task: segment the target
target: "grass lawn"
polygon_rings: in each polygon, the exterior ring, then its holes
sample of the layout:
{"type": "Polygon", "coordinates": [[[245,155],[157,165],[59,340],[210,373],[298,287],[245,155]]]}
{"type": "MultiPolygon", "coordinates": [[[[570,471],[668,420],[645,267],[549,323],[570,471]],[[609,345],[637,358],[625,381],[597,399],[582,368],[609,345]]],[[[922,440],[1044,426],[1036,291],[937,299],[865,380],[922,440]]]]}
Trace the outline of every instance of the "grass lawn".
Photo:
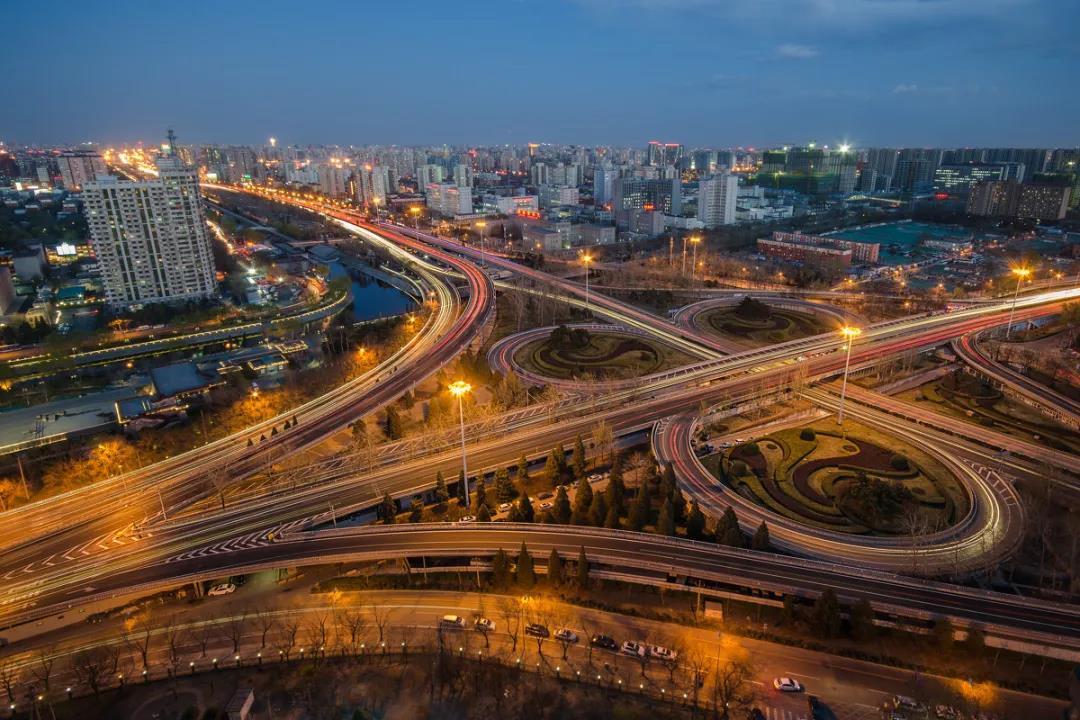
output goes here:
{"type": "Polygon", "coordinates": [[[738,316],[736,307],[719,307],[702,312],[696,316],[695,323],[701,330],[717,334],[754,347],[783,342],[825,333],[834,328],[832,323],[820,319],[812,314],[777,308],[769,308],[769,316],[756,321],[738,316]]]}
{"type": "Polygon", "coordinates": [[[687,354],[648,338],[614,332],[594,332],[589,334],[588,344],[580,347],[553,347],[548,339],[536,340],[519,348],[513,359],[525,369],[541,376],[567,380],[602,380],[635,378],[692,363],[695,359],[687,354]]]}

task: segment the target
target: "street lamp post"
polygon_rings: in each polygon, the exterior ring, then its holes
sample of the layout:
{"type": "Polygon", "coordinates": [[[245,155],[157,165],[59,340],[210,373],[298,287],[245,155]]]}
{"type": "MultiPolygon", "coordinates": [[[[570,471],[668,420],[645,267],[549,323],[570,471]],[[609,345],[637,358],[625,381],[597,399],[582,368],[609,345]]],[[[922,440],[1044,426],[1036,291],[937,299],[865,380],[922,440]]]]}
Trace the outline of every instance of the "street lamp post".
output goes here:
{"type": "Polygon", "coordinates": [[[421,208],[418,206],[411,206],[409,212],[414,216],[415,228],[416,232],[419,233],[419,219],[421,212],[421,208]]]}
{"type": "Polygon", "coordinates": [[[1008,340],[1010,336],[1018,299],[1019,290],[1024,279],[1030,276],[1033,272],[1028,268],[1019,267],[1012,269],[1012,273],[1017,276],[1017,283],[1016,287],[1008,324],[1006,331],[1005,339],[1008,340]]]}
{"type": "Polygon", "coordinates": [[[478,221],[474,224],[480,231],[481,259],[481,265],[485,266],[485,236],[487,223],[484,221],[478,221]]]}
{"type": "Polygon", "coordinates": [[[697,248],[702,239],[698,236],[691,236],[689,239],[693,247],[692,268],[692,283],[696,281],[697,263],[697,248]]]}
{"type": "Polygon", "coordinates": [[[590,276],[589,266],[593,258],[589,253],[586,252],[581,255],[581,260],[585,268],[585,302],[586,310],[589,310],[590,303],[589,302],[589,274],[590,276]]]}
{"type": "Polygon", "coordinates": [[[462,380],[458,380],[449,385],[449,391],[458,399],[462,460],[463,480],[464,486],[463,488],[466,506],[469,501],[468,476],[463,409],[463,396],[472,389],[470,384],[462,380]]]}
{"type": "Polygon", "coordinates": [[[852,346],[855,338],[862,333],[861,329],[849,326],[844,326],[840,331],[847,341],[846,357],[838,413],[837,425],[842,425],[844,413],[844,406],[852,346]]]}

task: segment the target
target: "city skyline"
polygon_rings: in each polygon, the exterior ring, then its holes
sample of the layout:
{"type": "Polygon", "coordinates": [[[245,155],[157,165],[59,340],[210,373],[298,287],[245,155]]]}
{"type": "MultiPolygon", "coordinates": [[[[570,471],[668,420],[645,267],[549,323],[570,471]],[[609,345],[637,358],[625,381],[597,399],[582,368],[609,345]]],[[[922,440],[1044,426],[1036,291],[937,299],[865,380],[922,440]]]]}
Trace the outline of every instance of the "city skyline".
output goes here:
{"type": "Polygon", "coordinates": [[[260,143],[274,135],[284,144],[501,145],[533,141],[585,145],[639,145],[654,139],[717,147],[849,142],[858,146],[1074,146],[1079,141],[1071,122],[1080,102],[1065,90],[1078,56],[1066,34],[1080,17],[1080,9],[1050,0],[820,3],[727,3],[722,9],[692,0],[586,0],[533,7],[517,3],[491,8],[423,4],[422,9],[328,7],[299,17],[278,5],[237,4],[224,8],[197,7],[163,21],[154,12],[126,3],[12,9],[8,17],[13,32],[6,50],[13,59],[34,55],[41,28],[47,28],[51,52],[35,57],[34,70],[9,79],[10,96],[21,98],[8,114],[0,138],[10,144],[153,141],[164,126],[182,127],[185,142],[260,143]],[[82,30],[92,22],[123,40],[105,44],[82,30]],[[43,80],[63,78],[63,93],[43,80]]]}

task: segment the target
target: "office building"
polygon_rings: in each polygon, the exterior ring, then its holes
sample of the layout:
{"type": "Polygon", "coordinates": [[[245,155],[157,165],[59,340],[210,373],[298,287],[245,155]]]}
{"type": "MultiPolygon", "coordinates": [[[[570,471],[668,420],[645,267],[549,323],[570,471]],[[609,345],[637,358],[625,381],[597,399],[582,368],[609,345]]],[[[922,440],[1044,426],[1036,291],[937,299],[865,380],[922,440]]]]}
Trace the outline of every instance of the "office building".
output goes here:
{"type": "Polygon", "coordinates": [[[682,155],[682,145],[677,143],[664,143],[657,141],[650,141],[647,147],[647,164],[653,166],[673,166],[678,163],[682,155]]]}
{"type": "Polygon", "coordinates": [[[211,244],[200,203],[198,176],[194,169],[183,165],[171,152],[157,161],[159,176],[151,180],[128,182],[106,175],[83,186],[83,198],[93,249],[101,270],[106,300],[110,306],[121,307],[145,303],[196,300],[215,296],[217,289],[211,244]]]}
{"type": "Polygon", "coordinates": [[[541,207],[551,207],[561,205],[577,205],[579,201],[579,192],[577,187],[549,185],[539,186],[538,194],[541,207]]]}
{"type": "Polygon", "coordinates": [[[107,169],[103,159],[96,153],[70,152],[72,153],[62,153],[57,160],[63,185],[67,190],[78,191],[87,183],[107,174],[107,169]]]}
{"type": "Polygon", "coordinates": [[[605,206],[612,203],[614,190],[613,184],[617,181],[619,174],[617,170],[606,168],[595,168],[593,178],[593,190],[594,204],[597,206],[605,206]]]}
{"type": "Polygon", "coordinates": [[[820,245],[797,242],[790,242],[778,239],[758,238],[757,243],[758,252],[766,256],[792,262],[804,263],[810,265],[839,269],[850,267],[853,253],[850,248],[841,248],[835,245],[820,245]]]}
{"type": "Polygon", "coordinates": [[[428,208],[433,212],[448,217],[471,214],[473,210],[471,188],[459,186],[455,183],[430,183],[425,187],[426,203],[428,208]]]}
{"type": "Polygon", "coordinates": [[[639,177],[622,177],[615,182],[612,204],[618,226],[623,228],[630,227],[630,211],[656,211],[668,215],[680,215],[682,210],[681,185],[679,180],[650,179],[639,177]]]}
{"type": "Polygon", "coordinates": [[[989,163],[968,162],[956,164],[944,164],[937,168],[934,175],[933,189],[935,193],[956,196],[966,197],[974,186],[981,182],[1000,181],[1010,179],[1020,180],[1017,176],[1023,172],[1023,167],[1015,163],[989,163]]]}
{"type": "Polygon", "coordinates": [[[880,243],[865,243],[824,236],[810,235],[801,233],[774,231],[771,236],[774,241],[782,243],[821,247],[830,247],[850,251],[852,261],[870,264],[878,263],[880,251],[880,243]]]}
{"type": "Polygon", "coordinates": [[[738,177],[729,173],[723,173],[700,181],[697,212],[697,217],[707,229],[735,223],[738,196],[739,194],[738,177]]]}

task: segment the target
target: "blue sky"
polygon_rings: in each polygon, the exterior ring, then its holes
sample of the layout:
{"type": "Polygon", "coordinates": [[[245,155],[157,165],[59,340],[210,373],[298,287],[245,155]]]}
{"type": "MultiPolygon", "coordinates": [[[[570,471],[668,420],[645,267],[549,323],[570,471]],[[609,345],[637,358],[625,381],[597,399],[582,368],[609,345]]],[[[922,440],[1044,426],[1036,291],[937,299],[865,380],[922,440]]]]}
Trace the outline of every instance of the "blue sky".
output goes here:
{"type": "Polygon", "coordinates": [[[0,139],[10,142],[156,141],[170,124],[183,142],[260,143],[272,135],[284,143],[479,144],[542,142],[637,145],[656,139],[706,147],[848,140],[858,145],[967,145],[1074,146],[1080,143],[1080,46],[1074,37],[1080,20],[1079,0],[574,0],[399,2],[190,1],[186,2],[61,0],[48,3],[19,2],[2,8],[0,139]]]}

